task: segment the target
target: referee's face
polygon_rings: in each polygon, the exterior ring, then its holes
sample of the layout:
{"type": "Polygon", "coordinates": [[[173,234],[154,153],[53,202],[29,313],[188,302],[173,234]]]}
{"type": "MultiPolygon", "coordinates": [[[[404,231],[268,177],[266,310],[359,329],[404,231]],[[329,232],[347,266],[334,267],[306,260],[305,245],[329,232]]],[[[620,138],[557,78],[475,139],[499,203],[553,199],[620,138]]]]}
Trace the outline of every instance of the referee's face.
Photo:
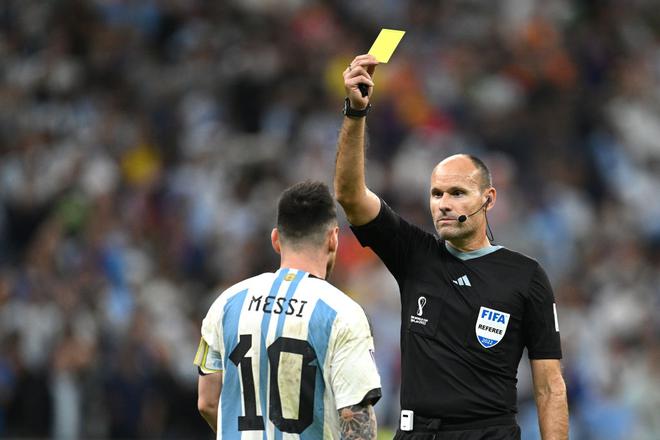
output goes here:
{"type": "Polygon", "coordinates": [[[470,159],[465,156],[457,155],[444,160],[435,167],[431,176],[430,189],[430,208],[435,229],[442,238],[449,241],[469,238],[481,232],[485,233],[485,225],[484,216],[476,215],[471,216],[464,222],[458,222],[459,216],[464,215],[468,216],[479,209],[483,205],[485,198],[480,181],[479,170],[475,167],[470,159]]]}

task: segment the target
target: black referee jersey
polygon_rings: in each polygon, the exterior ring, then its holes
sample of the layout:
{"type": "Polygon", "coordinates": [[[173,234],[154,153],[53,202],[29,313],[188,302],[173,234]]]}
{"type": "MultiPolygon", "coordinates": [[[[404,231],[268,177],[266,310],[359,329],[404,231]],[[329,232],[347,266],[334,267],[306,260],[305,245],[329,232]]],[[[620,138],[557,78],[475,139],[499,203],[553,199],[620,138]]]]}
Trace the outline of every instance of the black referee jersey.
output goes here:
{"type": "Polygon", "coordinates": [[[416,414],[456,422],[516,414],[516,376],[523,349],[527,347],[530,359],[561,359],[561,350],[553,293],[545,272],[535,260],[502,247],[493,247],[468,253],[460,253],[435,236],[405,221],[381,200],[381,208],[377,217],[368,224],[352,228],[360,243],[373,249],[397,280],[400,289],[402,309],[401,334],[402,368],[401,409],[413,410],[416,414]]]}

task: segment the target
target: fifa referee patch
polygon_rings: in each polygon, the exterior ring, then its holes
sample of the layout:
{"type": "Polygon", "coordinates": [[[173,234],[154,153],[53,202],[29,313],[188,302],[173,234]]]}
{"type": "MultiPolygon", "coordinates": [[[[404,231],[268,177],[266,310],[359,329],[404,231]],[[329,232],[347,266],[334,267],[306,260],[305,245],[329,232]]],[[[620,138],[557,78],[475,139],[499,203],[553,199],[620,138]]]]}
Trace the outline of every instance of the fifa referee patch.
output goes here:
{"type": "Polygon", "coordinates": [[[479,311],[478,317],[475,326],[476,336],[480,344],[485,348],[490,348],[498,344],[503,338],[506,332],[510,317],[510,314],[482,306],[479,311]]]}

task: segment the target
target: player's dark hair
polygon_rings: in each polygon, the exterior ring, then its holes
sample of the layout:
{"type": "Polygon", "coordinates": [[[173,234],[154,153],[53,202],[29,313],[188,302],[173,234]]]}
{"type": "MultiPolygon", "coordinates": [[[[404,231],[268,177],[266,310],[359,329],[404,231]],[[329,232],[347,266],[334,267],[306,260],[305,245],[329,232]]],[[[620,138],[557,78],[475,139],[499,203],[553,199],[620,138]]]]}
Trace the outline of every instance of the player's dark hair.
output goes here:
{"type": "Polygon", "coordinates": [[[305,181],[296,184],[286,189],[279,198],[277,217],[277,227],[282,241],[293,246],[307,243],[321,245],[325,238],[325,234],[330,226],[337,223],[337,217],[335,203],[326,184],[316,181],[305,181]]]}
{"type": "Polygon", "coordinates": [[[492,187],[492,178],[490,170],[482,160],[475,156],[468,154],[467,156],[472,162],[475,167],[479,170],[481,181],[481,188],[486,189],[492,187]]]}

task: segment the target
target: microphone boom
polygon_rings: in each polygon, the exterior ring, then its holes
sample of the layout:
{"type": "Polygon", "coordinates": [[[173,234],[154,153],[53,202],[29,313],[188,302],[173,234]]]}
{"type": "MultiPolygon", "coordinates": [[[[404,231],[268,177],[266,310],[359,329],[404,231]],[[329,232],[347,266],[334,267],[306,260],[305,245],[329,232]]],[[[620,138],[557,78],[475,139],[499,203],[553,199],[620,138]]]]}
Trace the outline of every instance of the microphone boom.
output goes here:
{"type": "Polygon", "coordinates": [[[463,214],[457,217],[457,221],[461,223],[464,223],[470,217],[476,214],[482,210],[491,200],[490,195],[484,203],[485,204],[482,204],[480,208],[474,212],[468,215],[463,214]]]}

